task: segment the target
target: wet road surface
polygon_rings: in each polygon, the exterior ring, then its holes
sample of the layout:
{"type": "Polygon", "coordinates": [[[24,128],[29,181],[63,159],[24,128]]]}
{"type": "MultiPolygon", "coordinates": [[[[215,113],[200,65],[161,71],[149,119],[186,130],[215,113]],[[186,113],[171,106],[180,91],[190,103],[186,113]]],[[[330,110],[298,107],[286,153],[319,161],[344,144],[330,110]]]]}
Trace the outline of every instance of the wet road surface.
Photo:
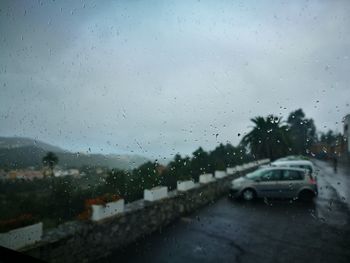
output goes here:
{"type": "Polygon", "coordinates": [[[186,217],[183,217],[168,227],[143,239],[136,243],[116,252],[102,262],[262,262],[350,262],[350,218],[349,207],[350,172],[340,167],[336,175],[331,166],[323,162],[316,161],[318,177],[319,195],[313,202],[305,203],[288,200],[261,200],[251,203],[233,201],[225,197],[210,205],[186,217]]]}

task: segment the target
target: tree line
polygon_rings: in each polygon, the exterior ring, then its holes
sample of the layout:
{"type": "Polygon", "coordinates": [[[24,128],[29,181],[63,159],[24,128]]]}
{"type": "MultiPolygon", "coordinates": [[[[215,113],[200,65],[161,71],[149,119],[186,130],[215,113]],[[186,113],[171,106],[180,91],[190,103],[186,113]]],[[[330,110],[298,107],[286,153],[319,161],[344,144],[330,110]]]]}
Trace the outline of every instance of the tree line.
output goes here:
{"type": "Polygon", "coordinates": [[[312,155],[311,148],[316,143],[323,143],[327,145],[331,145],[340,144],[343,139],[342,135],[331,130],[325,133],[318,133],[313,119],[306,117],[302,109],[298,109],[290,113],[286,121],[279,117],[272,115],[265,117],[258,116],[250,120],[254,124],[251,131],[244,136],[240,144],[248,149],[248,152],[252,154],[256,159],[265,158],[269,158],[272,160],[288,155],[312,155]]]}
{"type": "MultiPolygon", "coordinates": [[[[178,180],[191,180],[198,181],[199,175],[205,173],[212,173],[216,170],[221,170],[254,160],[265,158],[276,159],[283,156],[292,154],[309,155],[312,144],[319,142],[333,143],[338,140],[340,135],[330,131],[318,137],[314,121],[306,117],[301,108],[290,113],[286,121],[279,117],[271,115],[264,117],[259,116],[251,119],[253,125],[251,131],[245,134],[237,147],[230,144],[221,144],[211,151],[206,151],[201,147],[194,151],[191,156],[183,156],[176,154],[171,162],[164,166],[157,161],[146,163],[131,171],[125,171],[116,169],[108,170],[106,178],[102,178],[100,183],[93,182],[86,187],[82,187],[84,178],[61,177],[57,178],[52,176],[43,179],[30,182],[0,182],[0,219],[12,217],[19,213],[31,213],[57,224],[72,219],[84,209],[84,201],[89,198],[94,198],[106,193],[112,193],[120,195],[128,202],[143,198],[143,190],[159,185],[166,185],[170,190],[175,188],[178,180]]],[[[53,168],[59,161],[55,153],[48,153],[42,161],[52,175],[53,168]]],[[[90,175],[94,178],[98,175],[90,175]]]]}
{"type": "Polygon", "coordinates": [[[54,177],[52,172],[55,165],[59,163],[57,156],[53,153],[49,153],[42,159],[43,163],[51,173],[51,176],[31,181],[26,181],[0,182],[0,220],[15,217],[19,214],[32,214],[36,215],[47,223],[53,226],[68,220],[72,220],[85,209],[85,200],[98,197],[106,193],[111,193],[121,195],[128,203],[143,198],[143,191],[159,185],[165,185],[171,190],[176,188],[176,184],[178,180],[191,180],[198,181],[200,174],[207,173],[211,173],[217,170],[224,170],[229,167],[253,160],[253,156],[247,153],[246,149],[240,146],[235,147],[230,144],[220,144],[213,150],[208,152],[200,147],[194,151],[191,157],[178,154],[175,155],[173,160],[166,166],[159,164],[157,160],[153,162],[147,162],[135,169],[129,171],[114,169],[107,171],[107,178],[100,177],[101,182],[97,183],[92,180],[87,187],[83,187],[86,179],[89,180],[98,175],[90,175],[90,178],[54,177]]]}

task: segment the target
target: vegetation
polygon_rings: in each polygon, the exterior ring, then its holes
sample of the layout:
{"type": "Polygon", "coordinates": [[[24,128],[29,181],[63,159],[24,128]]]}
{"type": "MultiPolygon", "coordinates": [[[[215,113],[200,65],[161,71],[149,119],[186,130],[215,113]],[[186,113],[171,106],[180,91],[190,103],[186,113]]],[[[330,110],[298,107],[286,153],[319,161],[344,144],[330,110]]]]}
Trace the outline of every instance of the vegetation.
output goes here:
{"type": "Polygon", "coordinates": [[[257,159],[264,158],[269,158],[272,160],[288,155],[310,155],[312,146],[320,142],[330,146],[333,145],[340,145],[342,138],[341,134],[334,134],[331,130],[326,133],[322,133],[319,139],[313,119],[306,118],[302,109],[297,109],[289,114],[287,121],[283,121],[281,118],[271,115],[265,117],[256,117],[250,120],[255,124],[248,134],[244,136],[241,142],[242,146],[247,147],[248,151],[257,159]]]}
{"type": "Polygon", "coordinates": [[[267,117],[258,117],[251,119],[255,126],[253,127],[252,131],[243,137],[242,142],[243,145],[249,147],[250,150],[254,157],[258,159],[263,158],[269,158],[273,160],[286,155],[290,153],[292,144],[291,135],[289,131],[289,126],[282,124],[281,118],[271,115],[267,117]]]}
{"type": "Polygon", "coordinates": [[[293,154],[297,154],[304,155],[308,154],[310,148],[317,140],[316,132],[316,128],[313,120],[305,118],[305,115],[302,109],[298,109],[298,110],[291,112],[287,120],[288,126],[289,124],[290,135],[292,142],[293,142],[291,146],[293,154]]]}
{"type": "Polygon", "coordinates": [[[50,174],[53,175],[53,169],[56,164],[57,166],[58,161],[58,157],[52,152],[48,152],[43,158],[42,161],[43,165],[49,168],[50,170],[50,174]]]}
{"type": "Polygon", "coordinates": [[[182,157],[178,153],[174,158],[167,166],[163,166],[156,162],[148,162],[131,171],[124,171],[115,169],[109,170],[106,169],[106,176],[93,174],[92,169],[84,168],[88,174],[84,177],[79,178],[67,177],[50,177],[42,179],[36,179],[32,181],[23,181],[21,180],[0,182],[0,219],[7,220],[15,217],[19,214],[28,213],[36,215],[42,220],[53,226],[57,225],[65,221],[79,217],[81,219],[90,217],[86,207],[88,200],[104,200],[105,194],[111,194],[108,196],[122,196],[126,202],[131,202],[142,198],[144,189],[151,188],[160,185],[166,185],[170,189],[175,189],[177,180],[187,180],[192,179],[196,181],[201,173],[212,172],[217,169],[223,169],[229,166],[233,166],[253,159],[243,147],[235,147],[229,144],[225,145],[221,144],[209,153],[200,148],[194,151],[192,159],[188,156],[182,157]]]}
{"type": "Polygon", "coordinates": [[[341,133],[336,133],[331,130],[329,130],[325,133],[321,133],[319,141],[322,143],[329,145],[336,145],[340,144],[343,139],[343,135],[342,137],[341,133]]]}
{"type": "MultiPolygon", "coordinates": [[[[256,117],[251,120],[253,124],[252,130],[243,137],[241,142],[238,146],[220,144],[213,150],[208,152],[200,147],[193,152],[191,156],[183,156],[176,154],[171,162],[165,167],[156,162],[147,162],[130,171],[114,169],[110,170],[105,167],[85,166],[80,169],[85,176],[79,178],[67,177],[52,177],[30,181],[0,181],[0,220],[5,223],[22,214],[32,214],[53,226],[68,220],[72,220],[78,216],[82,219],[90,217],[88,207],[93,203],[103,203],[107,201],[106,193],[110,197],[123,197],[127,203],[142,198],[144,189],[151,188],[160,185],[166,185],[170,190],[176,188],[176,181],[189,180],[198,181],[200,173],[210,173],[257,159],[268,158],[273,160],[286,155],[306,155],[314,142],[323,142],[329,144],[336,144],[342,139],[341,135],[329,131],[318,138],[313,120],[306,118],[302,110],[298,109],[290,114],[286,122],[279,117],[271,115],[264,117],[256,117]],[[98,168],[100,174],[95,174],[98,168]]],[[[42,160],[43,164],[52,171],[58,160],[57,156],[50,151],[42,160]]]]}

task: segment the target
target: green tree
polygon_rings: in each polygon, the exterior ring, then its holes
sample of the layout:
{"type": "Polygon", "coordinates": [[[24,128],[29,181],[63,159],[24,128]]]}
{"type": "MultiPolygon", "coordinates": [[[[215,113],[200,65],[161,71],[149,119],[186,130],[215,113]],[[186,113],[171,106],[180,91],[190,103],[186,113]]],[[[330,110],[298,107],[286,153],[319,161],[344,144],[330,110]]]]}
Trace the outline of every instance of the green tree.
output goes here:
{"type": "Polygon", "coordinates": [[[49,168],[50,170],[51,175],[53,175],[53,169],[56,164],[57,166],[57,164],[59,160],[57,156],[53,152],[49,152],[43,157],[42,161],[43,165],[49,168]]]}
{"type": "Polygon", "coordinates": [[[214,149],[214,150],[209,153],[209,156],[211,164],[211,172],[214,172],[214,170],[224,170],[228,167],[232,167],[243,162],[252,160],[253,158],[247,154],[245,147],[240,147],[242,146],[235,147],[228,143],[229,144],[223,145],[225,144],[221,144],[214,149]]]}
{"type": "Polygon", "coordinates": [[[330,146],[340,144],[343,139],[341,133],[336,133],[331,130],[329,130],[325,133],[321,133],[319,141],[326,144],[330,146]]]}
{"type": "Polygon", "coordinates": [[[171,190],[172,189],[176,188],[176,185],[177,181],[189,180],[192,179],[191,172],[191,159],[187,156],[183,158],[182,158],[180,154],[176,154],[174,157],[174,160],[169,163],[166,170],[164,174],[164,184],[168,186],[171,190]]]}
{"type": "Polygon", "coordinates": [[[227,156],[229,152],[226,146],[222,144],[221,144],[214,149],[214,150],[209,153],[209,156],[211,164],[212,171],[210,172],[214,172],[214,170],[225,170],[227,166],[228,160],[227,156]]]}
{"type": "Polygon", "coordinates": [[[107,178],[106,179],[106,186],[104,192],[106,193],[110,193],[117,194],[127,199],[131,193],[130,179],[131,175],[128,172],[115,169],[112,169],[108,174],[107,178]]]}
{"type": "Polygon", "coordinates": [[[211,166],[210,161],[209,154],[206,152],[200,147],[195,151],[193,152],[193,156],[191,159],[191,174],[192,178],[196,181],[198,181],[200,175],[204,173],[212,171],[211,170],[211,166]]]}
{"type": "Polygon", "coordinates": [[[139,167],[133,171],[133,176],[135,184],[141,192],[144,189],[148,189],[162,184],[163,180],[162,175],[158,173],[157,167],[160,165],[156,162],[147,162],[139,167]]]}
{"type": "Polygon", "coordinates": [[[266,118],[258,116],[250,120],[255,124],[252,130],[242,138],[242,144],[250,149],[251,154],[253,154],[255,158],[269,158],[272,160],[288,154],[291,143],[287,125],[282,125],[281,118],[269,114],[266,118]]]}
{"type": "Polygon", "coordinates": [[[316,128],[313,119],[304,118],[306,117],[302,109],[298,109],[292,112],[291,112],[287,120],[290,127],[290,134],[292,142],[292,152],[296,154],[307,154],[311,145],[315,142],[317,138],[316,133],[316,128]]]}
{"type": "Polygon", "coordinates": [[[47,198],[45,203],[47,216],[54,219],[59,223],[64,221],[68,219],[72,219],[78,212],[78,210],[82,208],[83,204],[83,200],[80,201],[80,204],[77,205],[78,209],[76,208],[76,204],[73,203],[73,196],[75,192],[79,193],[81,189],[74,187],[73,183],[74,179],[70,177],[66,176],[67,177],[50,178],[50,192],[47,198]]]}
{"type": "Polygon", "coordinates": [[[191,178],[191,161],[189,157],[182,158],[180,154],[176,154],[174,158],[174,161],[170,162],[168,166],[169,172],[174,175],[174,177],[178,180],[190,180],[191,178]]]}

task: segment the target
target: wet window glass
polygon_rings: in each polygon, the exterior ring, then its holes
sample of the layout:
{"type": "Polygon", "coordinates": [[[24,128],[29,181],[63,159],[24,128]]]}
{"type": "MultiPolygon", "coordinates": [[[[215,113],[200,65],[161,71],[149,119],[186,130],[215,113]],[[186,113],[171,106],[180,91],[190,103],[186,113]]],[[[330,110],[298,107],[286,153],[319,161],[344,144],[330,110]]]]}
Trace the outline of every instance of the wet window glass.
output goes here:
{"type": "Polygon", "coordinates": [[[249,173],[245,176],[246,178],[251,179],[257,179],[261,178],[261,177],[264,173],[264,171],[262,170],[256,170],[255,172],[249,173]]]}
{"type": "Polygon", "coordinates": [[[260,175],[261,181],[277,181],[281,179],[281,170],[270,170],[272,171],[267,171],[263,172],[261,176],[260,175]]]}
{"type": "Polygon", "coordinates": [[[13,258],[19,255],[50,262],[206,262],[350,262],[350,0],[245,1],[239,0],[0,0],[0,262],[27,262],[22,258],[13,258]]]}
{"type": "Polygon", "coordinates": [[[285,170],[284,172],[283,170],[283,175],[281,179],[284,180],[302,180],[304,176],[303,177],[303,173],[299,171],[285,170]]]}

